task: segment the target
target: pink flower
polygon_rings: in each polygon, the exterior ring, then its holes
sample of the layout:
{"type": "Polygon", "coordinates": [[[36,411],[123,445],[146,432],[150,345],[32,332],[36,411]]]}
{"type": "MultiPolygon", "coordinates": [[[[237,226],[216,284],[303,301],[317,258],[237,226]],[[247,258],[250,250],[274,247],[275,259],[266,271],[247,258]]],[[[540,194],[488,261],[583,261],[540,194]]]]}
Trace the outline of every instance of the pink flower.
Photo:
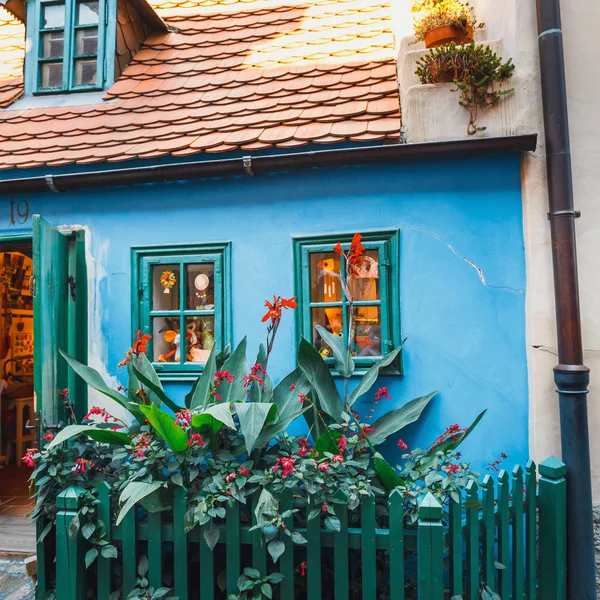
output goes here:
{"type": "Polygon", "coordinates": [[[175,414],[175,424],[179,425],[182,429],[186,429],[190,426],[191,422],[191,415],[190,411],[186,409],[183,409],[175,414]]]}
{"type": "Polygon", "coordinates": [[[274,472],[281,469],[281,476],[284,477],[288,475],[292,475],[295,462],[295,459],[288,457],[279,457],[274,465],[271,470],[274,472]]]}
{"type": "Polygon", "coordinates": [[[34,448],[30,448],[26,450],[26,455],[22,458],[22,462],[27,466],[31,468],[35,467],[35,463],[33,457],[38,451],[34,448]]]}
{"type": "Polygon", "coordinates": [[[325,472],[329,470],[329,464],[328,462],[324,462],[320,464],[317,467],[319,471],[325,472]]]}
{"type": "Polygon", "coordinates": [[[297,387],[293,384],[291,385],[290,385],[289,389],[290,391],[294,391],[296,388],[297,387]]]}
{"type": "Polygon", "coordinates": [[[309,399],[307,395],[306,394],[301,392],[298,396],[301,405],[307,400],[309,399]]]}
{"type": "Polygon", "coordinates": [[[230,384],[232,383],[236,376],[232,374],[225,370],[223,371],[216,371],[214,375],[214,387],[218,387],[223,381],[225,381],[230,384]]]}
{"type": "Polygon", "coordinates": [[[225,481],[228,483],[236,479],[237,476],[236,473],[231,473],[225,477],[225,481]]]}
{"type": "Polygon", "coordinates": [[[51,431],[47,431],[44,436],[44,440],[48,441],[52,441],[54,438],[54,436],[52,432],[51,431]]]}
{"type": "Polygon", "coordinates": [[[347,450],[347,438],[343,436],[337,440],[337,444],[339,451],[343,451],[347,450]]]}
{"type": "Polygon", "coordinates": [[[384,397],[391,400],[391,396],[389,395],[387,387],[382,387],[376,392],[375,399],[379,402],[383,396],[384,397]]]}
{"type": "Polygon", "coordinates": [[[321,509],[323,513],[327,513],[327,504],[323,504],[321,509]]]}
{"type": "Polygon", "coordinates": [[[89,462],[82,458],[77,458],[75,462],[76,462],[76,464],[73,470],[75,472],[77,472],[84,473],[86,469],[86,463],[88,463],[89,462]]]}
{"type": "Polygon", "coordinates": [[[206,445],[201,435],[197,433],[193,433],[191,437],[187,444],[188,447],[193,446],[198,446],[202,448],[206,445]]]}
{"type": "Polygon", "coordinates": [[[397,444],[398,446],[399,447],[404,450],[407,450],[408,448],[407,444],[401,439],[399,439],[397,444]]]}
{"type": "Polygon", "coordinates": [[[266,375],[266,371],[262,368],[261,364],[258,363],[251,367],[251,373],[247,376],[243,377],[243,387],[246,388],[251,385],[252,381],[256,381],[261,387],[264,382],[264,378],[266,375]]]}
{"type": "Polygon", "coordinates": [[[303,457],[307,455],[311,452],[310,448],[306,447],[301,447],[298,451],[298,455],[301,457],[303,457]]]}
{"type": "Polygon", "coordinates": [[[151,438],[150,434],[145,433],[140,435],[137,439],[134,447],[134,451],[133,455],[137,458],[145,458],[145,450],[149,448],[150,444],[150,440],[151,438]]]}
{"type": "Polygon", "coordinates": [[[457,474],[459,470],[459,465],[457,464],[454,464],[446,466],[446,471],[448,474],[453,473],[453,474],[457,474]]]}
{"type": "Polygon", "coordinates": [[[331,458],[331,462],[335,462],[339,463],[343,462],[343,457],[341,453],[337,455],[335,455],[331,458]]]}

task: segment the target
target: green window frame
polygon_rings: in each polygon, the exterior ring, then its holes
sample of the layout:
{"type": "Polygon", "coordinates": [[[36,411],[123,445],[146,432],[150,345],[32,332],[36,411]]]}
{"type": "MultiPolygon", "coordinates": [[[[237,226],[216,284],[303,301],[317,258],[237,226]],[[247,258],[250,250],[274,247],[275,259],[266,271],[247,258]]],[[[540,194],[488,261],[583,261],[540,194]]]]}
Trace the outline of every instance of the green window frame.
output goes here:
{"type": "MultiPolygon", "coordinates": [[[[355,344],[356,354],[354,358],[356,366],[355,374],[360,375],[401,343],[399,277],[399,230],[364,232],[362,242],[369,256],[377,256],[379,294],[377,299],[354,301],[355,312],[359,312],[362,306],[373,311],[377,306],[379,319],[377,323],[381,353],[376,356],[361,356],[358,340],[355,344]]],[[[348,302],[344,297],[335,301],[317,301],[310,297],[312,288],[311,279],[311,270],[315,267],[311,262],[311,255],[317,253],[321,256],[329,254],[334,257],[333,249],[338,241],[346,252],[349,248],[353,233],[335,234],[295,237],[293,241],[295,282],[295,293],[297,297],[298,307],[295,313],[297,343],[303,337],[315,344],[315,329],[313,325],[313,311],[342,308],[342,330],[347,340],[348,332],[348,302]]],[[[388,374],[401,375],[403,370],[400,356],[384,372],[388,374]]],[[[333,360],[327,356],[325,360],[335,374],[333,360]]],[[[356,330],[358,334],[358,320],[356,330]]]]}
{"type": "Polygon", "coordinates": [[[26,73],[26,93],[43,94],[76,91],[91,91],[104,89],[106,81],[106,42],[109,6],[110,0],[33,0],[28,3],[28,22],[36,25],[28,31],[28,41],[32,44],[28,54],[26,73]]]}
{"type": "MultiPolygon", "coordinates": [[[[172,323],[174,332],[187,331],[193,325],[213,323],[212,336],[219,352],[231,342],[231,242],[206,244],[186,244],[132,247],[132,330],[133,336],[139,331],[153,336],[148,345],[148,355],[161,379],[187,381],[196,378],[203,370],[205,362],[189,362],[185,344],[180,344],[179,359],[171,358],[169,363],[156,360],[155,343],[165,345],[162,340],[157,342],[157,332],[160,324],[172,323]],[[212,275],[211,289],[214,302],[201,307],[190,307],[190,290],[197,291],[192,285],[192,277],[205,277],[199,274],[205,271],[212,275]],[[170,269],[176,276],[176,282],[170,290],[176,308],[165,309],[158,306],[156,275],[170,269]]],[[[195,327],[192,332],[201,334],[195,327]]],[[[209,281],[208,275],[204,281],[209,281]]],[[[208,353],[205,348],[205,358],[208,353]]],[[[203,343],[198,346],[204,348],[203,343]]]]}

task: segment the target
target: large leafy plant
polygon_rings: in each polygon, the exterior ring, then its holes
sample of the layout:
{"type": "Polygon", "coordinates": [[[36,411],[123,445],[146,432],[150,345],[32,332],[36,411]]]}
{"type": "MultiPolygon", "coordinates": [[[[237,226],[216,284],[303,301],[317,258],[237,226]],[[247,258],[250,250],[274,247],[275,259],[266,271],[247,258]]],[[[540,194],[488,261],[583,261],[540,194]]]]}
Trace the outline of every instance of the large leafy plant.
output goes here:
{"type": "Polygon", "coordinates": [[[484,26],[483,22],[478,24],[471,12],[471,6],[458,0],[415,0],[412,7],[412,12],[417,14],[414,18],[414,30],[417,41],[422,41],[428,32],[438,27],[449,26],[456,30],[456,34],[466,36],[468,32],[468,28],[480,28],[484,26]]]}

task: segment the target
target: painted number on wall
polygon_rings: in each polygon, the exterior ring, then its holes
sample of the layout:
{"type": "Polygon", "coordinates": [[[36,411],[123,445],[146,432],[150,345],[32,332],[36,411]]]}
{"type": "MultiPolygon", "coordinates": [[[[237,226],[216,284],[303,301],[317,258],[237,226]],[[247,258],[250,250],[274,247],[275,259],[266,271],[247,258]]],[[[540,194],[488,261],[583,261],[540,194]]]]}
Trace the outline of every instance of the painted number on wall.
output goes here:
{"type": "Polygon", "coordinates": [[[30,209],[28,201],[23,199],[16,202],[13,200],[10,201],[10,226],[18,224],[25,224],[29,218],[30,214],[30,209]]]}

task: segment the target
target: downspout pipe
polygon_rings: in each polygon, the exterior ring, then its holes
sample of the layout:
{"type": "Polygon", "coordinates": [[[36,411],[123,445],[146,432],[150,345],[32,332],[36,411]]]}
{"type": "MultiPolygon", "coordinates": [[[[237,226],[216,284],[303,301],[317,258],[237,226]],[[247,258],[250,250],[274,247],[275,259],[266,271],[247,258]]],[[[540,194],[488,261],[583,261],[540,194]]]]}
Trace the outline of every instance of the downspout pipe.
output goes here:
{"type": "Polygon", "coordinates": [[[575,227],[575,219],[580,215],[574,210],[562,33],[560,14],[560,0],[537,0],[538,31],[549,203],[549,214],[552,245],[558,352],[558,364],[554,369],[554,378],[559,398],[562,458],[567,467],[567,599],[572,600],[591,600],[596,598],[595,561],[587,400],[590,370],[584,365],[580,316],[575,227]]]}

